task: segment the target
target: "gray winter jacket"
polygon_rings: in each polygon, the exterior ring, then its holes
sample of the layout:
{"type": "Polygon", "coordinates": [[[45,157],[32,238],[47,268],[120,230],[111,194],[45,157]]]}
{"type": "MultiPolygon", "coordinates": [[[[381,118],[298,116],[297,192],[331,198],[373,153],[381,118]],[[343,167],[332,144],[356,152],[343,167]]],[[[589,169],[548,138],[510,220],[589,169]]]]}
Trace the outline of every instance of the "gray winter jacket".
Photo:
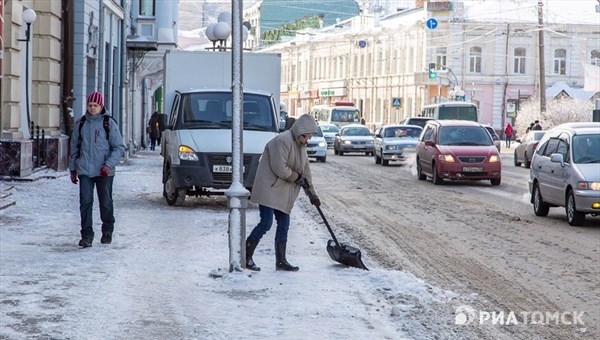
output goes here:
{"type": "Polygon", "coordinates": [[[298,143],[298,137],[302,134],[313,134],[318,130],[314,118],[307,113],[297,119],[290,130],[281,133],[268,142],[261,157],[252,189],[251,201],[289,214],[299,193],[301,187],[294,183],[300,174],[306,178],[310,184],[310,190],[314,195],[308,157],[304,146],[298,143]]]}
{"type": "Polygon", "coordinates": [[[76,171],[78,175],[93,177],[100,176],[100,170],[105,163],[111,167],[110,176],[114,176],[114,170],[123,155],[124,147],[123,141],[116,122],[112,118],[108,119],[109,125],[109,132],[108,140],[104,125],[104,116],[109,114],[104,110],[101,114],[93,115],[86,113],[86,118],[81,129],[81,142],[79,146],[81,120],[77,120],[74,124],[70,142],[70,152],[69,169],[71,172],[76,171]]]}

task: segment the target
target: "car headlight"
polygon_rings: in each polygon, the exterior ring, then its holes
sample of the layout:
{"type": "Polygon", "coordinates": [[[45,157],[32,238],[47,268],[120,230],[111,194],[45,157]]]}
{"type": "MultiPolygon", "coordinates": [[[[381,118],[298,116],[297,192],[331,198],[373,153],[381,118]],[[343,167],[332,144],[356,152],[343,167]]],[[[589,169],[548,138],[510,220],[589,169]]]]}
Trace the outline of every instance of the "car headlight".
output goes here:
{"type": "Polygon", "coordinates": [[[497,155],[492,155],[491,157],[490,155],[489,162],[491,163],[500,162],[500,157],[497,155]]]}
{"type": "Polygon", "coordinates": [[[395,145],[388,145],[384,148],[387,150],[397,150],[397,146],[395,145]]]}
{"type": "Polygon", "coordinates": [[[343,144],[349,145],[347,144],[351,144],[353,143],[349,140],[345,140],[344,139],[343,144]]]}
{"type": "Polygon", "coordinates": [[[318,146],[321,147],[326,147],[327,144],[324,142],[319,142],[318,146]]]}
{"type": "Polygon", "coordinates": [[[587,182],[581,181],[579,182],[578,183],[578,189],[581,190],[600,190],[600,182],[587,182]]]}
{"type": "Polygon", "coordinates": [[[438,160],[443,161],[441,162],[446,162],[451,163],[455,162],[455,161],[452,155],[443,155],[443,154],[438,156],[438,160]]]}
{"type": "Polygon", "coordinates": [[[184,145],[180,145],[179,148],[179,159],[189,161],[199,161],[198,157],[193,149],[189,147],[184,145]]]}

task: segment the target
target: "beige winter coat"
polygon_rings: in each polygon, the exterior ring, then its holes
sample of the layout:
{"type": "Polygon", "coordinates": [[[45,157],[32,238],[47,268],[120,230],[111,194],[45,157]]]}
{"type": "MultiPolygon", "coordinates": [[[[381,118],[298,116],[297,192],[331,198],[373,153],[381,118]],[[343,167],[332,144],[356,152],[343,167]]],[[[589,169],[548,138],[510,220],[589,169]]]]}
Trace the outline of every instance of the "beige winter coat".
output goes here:
{"type": "Polygon", "coordinates": [[[307,113],[298,118],[289,130],[281,133],[268,142],[260,159],[256,176],[252,188],[251,201],[289,214],[300,191],[301,187],[294,183],[300,174],[306,178],[310,184],[310,191],[314,193],[308,157],[305,148],[297,141],[300,134],[313,134],[318,130],[314,118],[307,113]]]}

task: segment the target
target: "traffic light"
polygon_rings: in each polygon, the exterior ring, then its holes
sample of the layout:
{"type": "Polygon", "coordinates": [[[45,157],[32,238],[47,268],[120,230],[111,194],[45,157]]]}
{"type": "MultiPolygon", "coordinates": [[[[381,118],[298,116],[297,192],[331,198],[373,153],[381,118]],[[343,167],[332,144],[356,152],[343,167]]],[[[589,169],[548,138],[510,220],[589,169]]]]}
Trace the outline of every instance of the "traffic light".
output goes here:
{"type": "Polygon", "coordinates": [[[432,79],[436,78],[436,64],[434,63],[429,63],[429,78],[432,79]]]}

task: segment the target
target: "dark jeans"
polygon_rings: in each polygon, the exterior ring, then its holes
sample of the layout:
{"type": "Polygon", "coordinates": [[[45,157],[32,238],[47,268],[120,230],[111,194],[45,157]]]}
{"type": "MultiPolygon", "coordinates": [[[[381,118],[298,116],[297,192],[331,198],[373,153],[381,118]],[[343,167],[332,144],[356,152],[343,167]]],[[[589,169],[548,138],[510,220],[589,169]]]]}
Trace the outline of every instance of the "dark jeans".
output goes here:
{"type": "Polygon", "coordinates": [[[252,231],[248,238],[259,242],[263,235],[270,230],[273,222],[273,216],[275,216],[277,223],[275,238],[275,243],[286,243],[290,221],[290,215],[278,210],[261,205],[259,205],[260,220],[256,227],[252,231]]]}
{"type": "Polygon", "coordinates": [[[155,146],[158,144],[156,144],[157,142],[157,138],[151,138],[150,149],[151,151],[155,150],[155,146]]]}
{"type": "Polygon", "coordinates": [[[112,188],[114,176],[99,177],[78,176],[80,184],[80,204],[81,226],[81,238],[90,242],[94,240],[94,234],[92,216],[94,196],[94,187],[95,185],[98,197],[100,212],[102,223],[102,233],[111,235],[113,233],[115,220],[114,215],[112,192],[112,188]]]}
{"type": "Polygon", "coordinates": [[[509,135],[505,136],[506,147],[510,147],[511,141],[511,136],[507,136],[509,135]]]}

